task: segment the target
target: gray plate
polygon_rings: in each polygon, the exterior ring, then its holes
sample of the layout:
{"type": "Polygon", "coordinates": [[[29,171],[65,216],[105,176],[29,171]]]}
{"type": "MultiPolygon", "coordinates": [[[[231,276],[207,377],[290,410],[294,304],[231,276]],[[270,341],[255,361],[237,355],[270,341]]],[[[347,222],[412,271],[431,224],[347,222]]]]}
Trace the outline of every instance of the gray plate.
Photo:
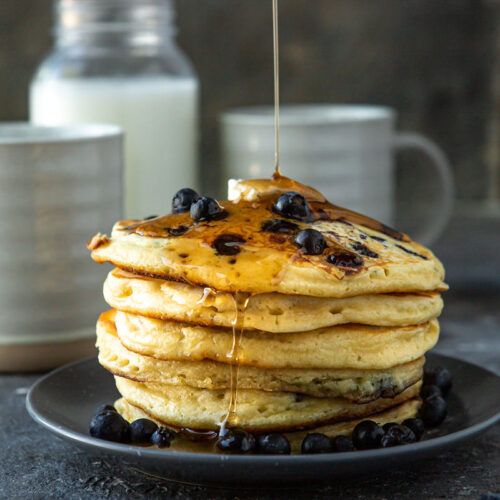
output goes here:
{"type": "Polygon", "coordinates": [[[441,426],[427,433],[422,442],[393,448],[332,454],[283,456],[227,455],[175,452],[115,443],[89,437],[88,427],[92,414],[99,405],[112,403],[119,396],[115,387],[113,377],[99,365],[96,358],[85,359],[65,366],[48,374],[35,383],[27,397],[27,408],[31,416],[39,423],[57,435],[94,454],[110,454],[143,469],[166,478],[200,484],[261,484],[286,480],[287,485],[294,482],[329,480],[335,476],[372,471],[419,460],[438,453],[481,432],[500,420],[500,377],[482,368],[464,361],[430,353],[427,357],[429,366],[446,366],[453,375],[453,389],[448,398],[448,417],[441,426]]]}

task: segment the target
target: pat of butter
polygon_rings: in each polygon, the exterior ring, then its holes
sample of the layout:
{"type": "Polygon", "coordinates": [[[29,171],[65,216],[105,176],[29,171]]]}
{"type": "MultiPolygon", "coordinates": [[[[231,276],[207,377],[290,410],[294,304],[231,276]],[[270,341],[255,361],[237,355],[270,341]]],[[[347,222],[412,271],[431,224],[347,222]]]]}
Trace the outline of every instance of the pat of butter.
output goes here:
{"type": "Polygon", "coordinates": [[[271,195],[281,191],[278,187],[273,184],[271,180],[256,179],[252,180],[232,179],[228,179],[228,200],[231,201],[237,202],[241,200],[249,202],[256,202],[271,195]]]}

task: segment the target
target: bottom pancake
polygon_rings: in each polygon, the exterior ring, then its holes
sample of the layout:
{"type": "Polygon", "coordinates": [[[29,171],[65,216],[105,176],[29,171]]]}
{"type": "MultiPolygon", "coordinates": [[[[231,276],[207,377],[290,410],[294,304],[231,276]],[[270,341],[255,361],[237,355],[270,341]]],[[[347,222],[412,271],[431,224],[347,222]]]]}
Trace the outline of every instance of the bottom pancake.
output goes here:
{"type": "MultiPolygon", "coordinates": [[[[322,398],[327,397],[332,398],[341,397],[357,403],[365,403],[381,397],[392,398],[422,378],[424,356],[414,361],[383,370],[301,369],[288,368],[280,369],[268,369],[250,366],[240,366],[238,376],[238,388],[243,389],[255,389],[270,391],[299,393],[322,398]]],[[[217,390],[230,388],[231,367],[227,364],[208,360],[200,361],[167,361],[139,354],[129,350],[122,345],[117,335],[114,321],[100,321],[97,330],[97,345],[99,349],[99,361],[106,369],[114,374],[140,382],[149,382],[176,385],[185,385],[201,389],[217,390]]]]}
{"type": "MultiPolygon", "coordinates": [[[[417,396],[422,382],[418,382],[392,399],[381,398],[365,404],[358,404],[339,398],[319,398],[283,392],[267,392],[256,390],[238,390],[236,408],[227,421],[228,427],[238,427],[255,432],[311,429],[320,425],[324,425],[361,418],[380,412],[417,396]]],[[[192,387],[150,383],[142,383],[115,376],[117,389],[128,402],[144,411],[156,419],[175,427],[185,427],[202,430],[217,430],[225,417],[230,404],[231,391],[198,389],[192,387]]]]}
{"type": "MultiPolygon", "coordinates": [[[[290,432],[286,434],[291,444],[292,453],[299,453],[302,441],[307,434],[313,432],[319,432],[331,437],[339,435],[345,435],[350,436],[355,426],[366,417],[362,419],[358,419],[318,427],[305,431],[290,432]]],[[[419,398],[412,398],[400,404],[368,417],[374,421],[381,425],[391,422],[401,423],[408,418],[412,418],[416,416],[422,403],[419,398]]],[[[165,422],[153,417],[142,409],[129,403],[124,397],[115,402],[115,406],[117,410],[127,421],[131,422],[140,418],[146,418],[154,420],[160,425],[170,425],[165,422]]],[[[188,445],[185,450],[174,441],[173,450],[188,451],[194,448],[188,445]]],[[[203,451],[210,451],[210,447],[205,446],[203,451]]],[[[187,441],[179,439],[178,441],[187,441]]]]}

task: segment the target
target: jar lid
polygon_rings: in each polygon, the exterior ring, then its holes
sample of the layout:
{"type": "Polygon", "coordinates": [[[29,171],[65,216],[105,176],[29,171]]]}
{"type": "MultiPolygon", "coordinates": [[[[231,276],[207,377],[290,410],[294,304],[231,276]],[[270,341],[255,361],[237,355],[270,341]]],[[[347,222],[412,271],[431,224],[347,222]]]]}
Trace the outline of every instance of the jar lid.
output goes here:
{"type": "Polygon", "coordinates": [[[56,35],[62,31],[73,30],[98,31],[124,31],[136,29],[152,29],[169,26],[173,26],[175,11],[172,0],[125,0],[59,0],[55,5],[56,29],[56,35]]]}

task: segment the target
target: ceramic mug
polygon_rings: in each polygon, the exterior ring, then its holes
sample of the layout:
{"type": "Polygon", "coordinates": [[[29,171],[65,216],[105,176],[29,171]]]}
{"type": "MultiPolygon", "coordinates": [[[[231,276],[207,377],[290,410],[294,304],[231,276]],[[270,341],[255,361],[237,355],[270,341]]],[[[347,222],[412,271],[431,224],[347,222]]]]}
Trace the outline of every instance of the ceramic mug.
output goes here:
{"type": "MultiPolygon", "coordinates": [[[[283,174],[320,190],[331,202],[368,215],[389,225],[395,222],[394,207],[395,203],[394,152],[403,149],[419,150],[430,158],[440,186],[440,195],[434,204],[434,212],[425,225],[412,233],[413,238],[425,244],[431,244],[442,231],[452,212],[454,187],[451,168],[442,150],[428,138],[416,133],[395,132],[396,112],[390,108],[379,106],[318,104],[282,106],[280,110],[280,163],[283,174]]],[[[229,178],[268,177],[273,170],[275,145],[274,126],[274,109],[270,107],[249,107],[230,110],[221,115],[221,138],[224,174],[229,178]]]]}
{"type": "Polygon", "coordinates": [[[0,371],[46,369],[94,352],[96,317],[105,307],[101,292],[106,269],[93,263],[86,248],[86,242],[101,228],[110,228],[122,215],[122,133],[118,126],[91,124],[60,127],[41,127],[23,123],[0,123],[0,305],[0,371]]]}

